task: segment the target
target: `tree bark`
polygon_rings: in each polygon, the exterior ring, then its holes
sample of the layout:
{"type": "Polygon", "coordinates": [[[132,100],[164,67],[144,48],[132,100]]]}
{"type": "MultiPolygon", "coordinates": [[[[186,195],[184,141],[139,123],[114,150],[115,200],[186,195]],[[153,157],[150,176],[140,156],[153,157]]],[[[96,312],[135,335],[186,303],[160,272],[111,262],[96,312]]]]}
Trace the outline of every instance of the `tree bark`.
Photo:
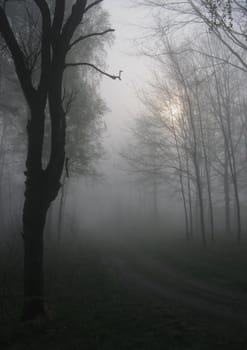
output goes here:
{"type": "Polygon", "coordinates": [[[43,269],[43,233],[47,211],[49,206],[48,202],[45,203],[43,182],[41,178],[38,184],[38,181],[36,186],[26,190],[26,195],[23,212],[23,228],[24,250],[24,306],[22,319],[27,320],[34,319],[40,316],[45,316],[43,269]]]}

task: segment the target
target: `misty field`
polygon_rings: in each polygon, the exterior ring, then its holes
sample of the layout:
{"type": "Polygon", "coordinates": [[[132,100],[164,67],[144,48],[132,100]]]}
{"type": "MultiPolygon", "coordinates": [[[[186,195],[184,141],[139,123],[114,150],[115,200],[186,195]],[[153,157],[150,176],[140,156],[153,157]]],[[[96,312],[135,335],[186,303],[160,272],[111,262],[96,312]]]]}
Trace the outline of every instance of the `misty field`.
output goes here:
{"type": "Polygon", "coordinates": [[[166,239],[155,236],[152,240],[136,235],[130,239],[127,233],[125,239],[97,240],[83,239],[76,245],[68,241],[63,243],[60,247],[50,244],[46,251],[47,264],[46,269],[46,287],[48,312],[51,320],[46,324],[38,320],[24,324],[19,323],[22,301],[22,275],[19,251],[10,246],[4,251],[9,254],[8,265],[1,264],[1,312],[1,349],[7,348],[12,350],[39,349],[175,349],[246,349],[247,301],[246,293],[247,289],[246,272],[247,264],[246,245],[229,242],[223,242],[204,248],[198,243],[186,243],[178,239],[166,239]]]}

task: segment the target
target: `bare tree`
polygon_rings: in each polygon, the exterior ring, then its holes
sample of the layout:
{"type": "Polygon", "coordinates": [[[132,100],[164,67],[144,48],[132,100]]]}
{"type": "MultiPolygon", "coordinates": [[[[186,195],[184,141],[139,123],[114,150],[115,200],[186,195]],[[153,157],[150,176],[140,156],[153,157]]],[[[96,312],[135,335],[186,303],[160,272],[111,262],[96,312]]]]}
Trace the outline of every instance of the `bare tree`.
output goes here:
{"type": "MultiPolygon", "coordinates": [[[[60,179],[64,167],[65,155],[65,142],[66,124],[65,111],[63,103],[63,79],[65,69],[71,67],[90,67],[113,79],[120,79],[120,77],[108,74],[91,62],[81,61],[72,62],[67,60],[68,54],[74,47],[93,37],[98,37],[113,31],[109,28],[100,33],[78,34],[77,30],[83,25],[83,19],[100,4],[102,0],[95,1],[79,0],[75,1],[67,17],[65,9],[68,4],[65,0],[58,0],[51,3],[45,0],[33,0],[28,2],[37,14],[34,22],[35,32],[38,36],[38,42],[33,42],[30,46],[20,34],[15,27],[19,22],[11,23],[8,16],[8,1],[2,1],[0,5],[0,32],[12,58],[18,79],[29,108],[30,114],[27,125],[28,144],[26,165],[27,169],[25,173],[26,179],[25,201],[23,213],[24,265],[24,301],[23,320],[33,319],[40,315],[45,315],[44,298],[43,265],[43,233],[47,211],[52,201],[56,198],[60,188],[60,179]],[[48,114],[51,122],[51,149],[48,163],[44,169],[42,160],[45,129],[45,121],[48,114]]],[[[20,10],[19,15],[25,21],[24,12],[20,10]]],[[[28,5],[26,0],[17,6],[28,5]]]]}
{"type": "MultiPolygon", "coordinates": [[[[205,27],[218,38],[219,41],[225,45],[229,52],[229,57],[222,57],[218,54],[215,56],[219,61],[231,64],[246,72],[247,68],[246,52],[247,48],[246,42],[247,34],[247,5],[245,0],[226,0],[222,1],[212,0],[163,0],[134,0],[140,5],[154,8],[155,19],[158,24],[158,29],[155,35],[162,35],[176,32],[177,31],[184,31],[184,28],[188,26],[196,29],[202,32],[205,27]]],[[[205,54],[209,55],[209,51],[205,54]]]]}

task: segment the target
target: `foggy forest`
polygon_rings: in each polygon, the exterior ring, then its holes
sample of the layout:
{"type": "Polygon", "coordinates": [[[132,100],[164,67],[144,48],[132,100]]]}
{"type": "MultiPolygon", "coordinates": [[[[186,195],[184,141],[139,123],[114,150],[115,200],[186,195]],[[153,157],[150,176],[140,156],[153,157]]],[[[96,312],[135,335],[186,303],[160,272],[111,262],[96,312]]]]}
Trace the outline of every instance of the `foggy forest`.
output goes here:
{"type": "Polygon", "coordinates": [[[176,350],[247,349],[247,69],[247,0],[0,0],[0,349],[21,350],[51,349],[56,350],[176,350]]]}

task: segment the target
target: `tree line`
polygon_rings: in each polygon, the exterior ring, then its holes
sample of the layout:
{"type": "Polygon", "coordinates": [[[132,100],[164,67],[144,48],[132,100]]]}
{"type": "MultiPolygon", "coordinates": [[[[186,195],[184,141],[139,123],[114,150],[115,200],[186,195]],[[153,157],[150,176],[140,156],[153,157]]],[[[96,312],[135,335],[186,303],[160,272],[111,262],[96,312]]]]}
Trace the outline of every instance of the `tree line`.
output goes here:
{"type": "MultiPolygon", "coordinates": [[[[246,96],[245,67],[242,63],[246,54],[246,49],[240,42],[236,43],[237,37],[243,38],[245,34],[244,29],[245,17],[241,11],[242,34],[236,31],[233,22],[241,16],[233,3],[231,8],[209,6],[203,1],[196,3],[192,1],[178,3],[173,1],[144,1],[145,5],[164,11],[164,15],[173,12],[180,15],[178,20],[176,16],[171,25],[155,13],[157,23],[155,31],[155,46],[143,53],[151,58],[155,65],[153,79],[140,98],[145,108],[132,128],[133,143],[125,152],[129,164],[132,169],[151,179],[155,177],[160,185],[169,183],[173,189],[173,194],[179,192],[183,207],[186,238],[191,239],[199,232],[205,245],[208,240],[214,240],[217,231],[224,231],[227,236],[233,235],[240,241],[246,224],[244,217],[246,198],[246,161],[247,157],[246,140],[246,96]],[[193,29],[197,28],[200,42],[192,34],[189,38],[181,39],[181,28],[178,23],[182,26],[186,25],[193,29]],[[230,51],[228,45],[235,50],[230,51]],[[235,39],[235,46],[231,43],[235,39]]],[[[159,191],[153,187],[157,195],[159,191]]]]}

